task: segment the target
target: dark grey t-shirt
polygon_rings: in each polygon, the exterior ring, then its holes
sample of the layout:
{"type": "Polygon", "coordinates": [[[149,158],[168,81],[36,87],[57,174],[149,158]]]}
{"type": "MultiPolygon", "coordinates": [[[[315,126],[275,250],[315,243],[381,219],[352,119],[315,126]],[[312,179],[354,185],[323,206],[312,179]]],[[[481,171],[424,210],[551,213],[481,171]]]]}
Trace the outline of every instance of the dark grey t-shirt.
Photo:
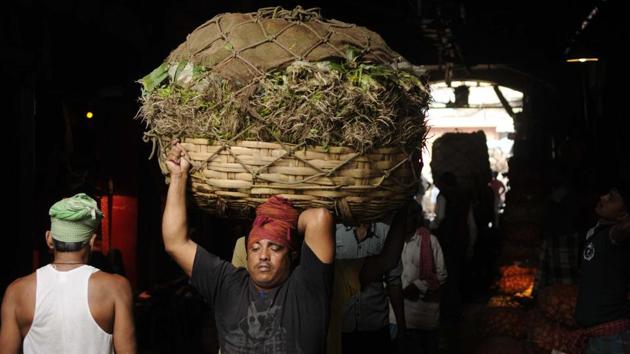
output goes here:
{"type": "Polygon", "coordinates": [[[243,353],[325,353],[332,282],[333,266],[321,262],[304,242],[300,263],[282,285],[268,292],[258,292],[253,284],[247,271],[242,268],[237,268],[215,256],[198,246],[194,261],[191,282],[210,306],[214,313],[222,354],[243,353]]]}
{"type": "Polygon", "coordinates": [[[589,231],[581,259],[581,276],[579,284],[575,318],[578,323],[585,327],[589,327],[616,320],[630,318],[630,302],[627,297],[628,285],[628,280],[630,276],[630,247],[626,244],[621,245],[613,244],[609,235],[611,225],[597,227],[589,231]]]}

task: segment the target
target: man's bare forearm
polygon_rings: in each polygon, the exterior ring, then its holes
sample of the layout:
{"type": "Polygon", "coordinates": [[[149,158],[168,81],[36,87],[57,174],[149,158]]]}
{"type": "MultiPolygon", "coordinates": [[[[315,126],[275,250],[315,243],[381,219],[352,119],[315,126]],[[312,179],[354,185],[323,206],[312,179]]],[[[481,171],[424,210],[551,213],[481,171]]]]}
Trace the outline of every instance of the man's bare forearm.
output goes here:
{"type": "Polygon", "coordinates": [[[162,231],[165,248],[169,253],[179,245],[188,241],[188,229],[186,203],[186,188],[187,176],[183,174],[181,175],[172,175],[170,184],[168,190],[167,198],[162,223],[162,231]]]}
{"type": "Polygon", "coordinates": [[[162,225],[163,238],[166,250],[169,254],[184,271],[189,277],[192,276],[193,265],[197,247],[196,243],[189,239],[186,204],[186,177],[171,174],[171,184],[169,187],[162,225]]]}
{"type": "Polygon", "coordinates": [[[405,207],[397,212],[393,220],[386,239],[380,254],[373,256],[367,257],[360,273],[360,280],[361,284],[366,285],[380,279],[387,272],[395,267],[400,260],[405,236],[407,232],[407,208],[405,207]]]}

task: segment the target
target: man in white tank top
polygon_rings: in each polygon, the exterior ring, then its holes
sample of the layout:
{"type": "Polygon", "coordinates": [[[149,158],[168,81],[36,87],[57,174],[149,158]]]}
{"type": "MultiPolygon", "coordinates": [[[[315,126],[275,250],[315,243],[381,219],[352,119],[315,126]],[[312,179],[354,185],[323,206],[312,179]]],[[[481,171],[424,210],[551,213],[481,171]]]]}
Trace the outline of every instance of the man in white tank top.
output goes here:
{"type": "Polygon", "coordinates": [[[19,353],[59,354],[110,353],[136,353],[136,345],[132,309],[132,296],[129,282],[122,276],[106,273],[86,264],[96,236],[95,232],[103,215],[93,199],[82,193],[55,203],[50,209],[51,230],[46,232],[46,243],[54,252],[54,261],[31,274],[15,281],[7,288],[2,302],[0,336],[0,354],[19,353]]]}

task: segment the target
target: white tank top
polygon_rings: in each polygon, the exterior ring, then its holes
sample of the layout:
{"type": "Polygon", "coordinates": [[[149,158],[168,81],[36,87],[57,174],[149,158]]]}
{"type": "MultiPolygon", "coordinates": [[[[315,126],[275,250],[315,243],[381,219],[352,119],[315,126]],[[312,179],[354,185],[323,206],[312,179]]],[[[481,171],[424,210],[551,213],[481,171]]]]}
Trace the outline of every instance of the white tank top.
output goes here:
{"type": "Polygon", "coordinates": [[[36,270],[36,303],[33,321],[29,331],[23,342],[23,354],[39,353],[70,354],[102,354],[113,354],[112,335],[105,332],[96,322],[90,312],[88,300],[88,286],[90,275],[99,269],[86,265],[67,271],[57,271],[50,264],[36,270]]]}

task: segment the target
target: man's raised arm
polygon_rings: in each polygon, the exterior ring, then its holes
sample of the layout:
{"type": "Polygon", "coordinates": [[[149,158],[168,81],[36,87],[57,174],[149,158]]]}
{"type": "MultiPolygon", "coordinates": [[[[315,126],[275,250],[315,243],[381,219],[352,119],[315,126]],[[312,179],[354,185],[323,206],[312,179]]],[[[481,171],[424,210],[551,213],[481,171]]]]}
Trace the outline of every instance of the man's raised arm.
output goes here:
{"type": "Polygon", "coordinates": [[[300,214],[298,221],[298,232],[304,235],[304,241],[318,258],[322,263],[331,264],[334,260],[334,220],[330,212],[323,208],[318,208],[314,209],[307,209],[300,214]]]}
{"type": "Polygon", "coordinates": [[[626,217],[613,226],[610,231],[610,236],[612,240],[616,243],[621,244],[627,244],[630,240],[630,216],[626,216],[626,217]]]}
{"type": "Polygon", "coordinates": [[[192,274],[193,263],[196,251],[196,243],[191,240],[188,235],[188,228],[186,204],[186,186],[190,164],[184,148],[175,140],[167,154],[166,163],[170,173],[170,182],[162,223],[162,232],[165,248],[167,252],[185,272],[190,277],[192,274]]]}
{"type": "Polygon", "coordinates": [[[414,230],[409,224],[407,218],[416,216],[412,213],[418,210],[409,206],[414,202],[410,202],[399,210],[398,210],[392,221],[388,234],[380,254],[373,256],[367,257],[361,270],[360,277],[361,284],[365,285],[381,279],[384,274],[395,267],[399,263],[404,243],[405,236],[414,230]]]}

